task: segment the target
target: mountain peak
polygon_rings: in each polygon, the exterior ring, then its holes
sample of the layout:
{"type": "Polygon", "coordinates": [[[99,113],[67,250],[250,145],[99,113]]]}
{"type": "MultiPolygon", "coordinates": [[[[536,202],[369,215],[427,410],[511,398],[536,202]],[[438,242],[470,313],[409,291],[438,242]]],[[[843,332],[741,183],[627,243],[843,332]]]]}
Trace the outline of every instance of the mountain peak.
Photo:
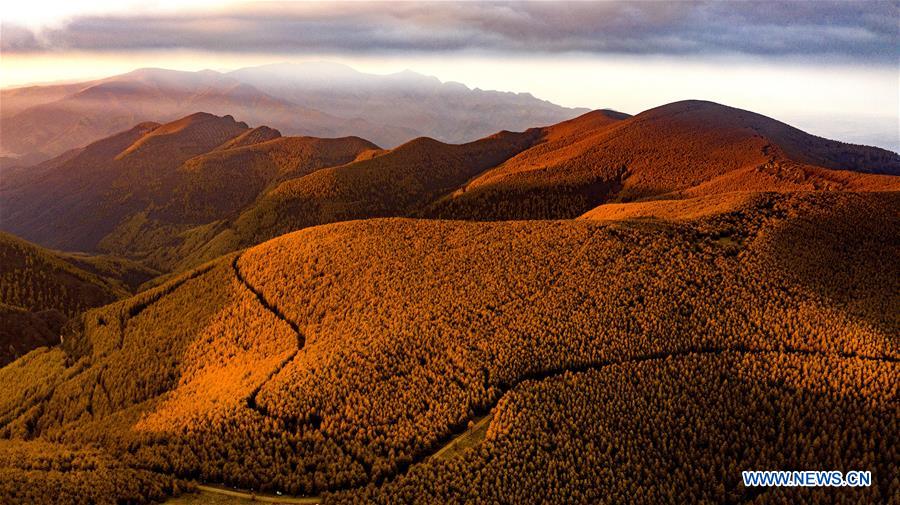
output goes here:
{"type": "Polygon", "coordinates": [[[182,156],[186,153],[193,153],[197,154],[211,150],[227,141],[244,132],[249,128],[246,123],[236,121],[231,115],[219,116],[205,112],[196,112],[189,115],[162,125],[154,129],[139,139],[118,155],[117,160],[141,151],[159,151],[161,155],[168,156],[174,155],[182,156]]]}

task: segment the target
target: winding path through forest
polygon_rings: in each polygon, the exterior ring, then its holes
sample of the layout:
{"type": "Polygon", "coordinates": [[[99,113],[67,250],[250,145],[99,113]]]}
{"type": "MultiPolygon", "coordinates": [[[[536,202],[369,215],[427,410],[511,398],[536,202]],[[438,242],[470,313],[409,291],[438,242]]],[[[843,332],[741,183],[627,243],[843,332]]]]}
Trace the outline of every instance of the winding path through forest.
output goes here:
{"type": "MultiPolygon", "coordinates": [[[[610,366],[703,355],[720,355],[731,353],[743,355],[790,354],[848,359],[857,359],[895,363],[899,361],[897,357],[887,356],[881,357],[834,351],[830,352],[814,350],[796,349],[754,349],[737,346],[728,348],[718,347],[651,353],[620,359],[614,359],[597,362],[571,364],[556,368],[528,373],[509,383],[497,385],[502,392],[495,403],[475,416],[464,430],[451,433],[444,439],[436,442],[433,449],[414,456],[412,462],[399,468],[384,481],[389,481],[407,472],[410,467],[427,461],[451,458],[480,443],[485,437],[493,417],[493,410],[507,393],[525,381],[538,381],[569,373],[578,373],[602,369],[610,366]]],[[[240,253],[231,261],[232,268],[238,281],[252,293],[261,306],[290,327],[297,336],[297,349],[274,370],[248,397],[247,405],[262,415],[270,416],[256,401],[256,397],[261,389],[289,363],[294,359],[303,348],[306,340],[297,323],[288,319],[281,310],[269,301],[261,291],[248,282],[239,267],[240,253]]],[[[220,495],[260,502],[294,504],[307,504],[320,503],[322,497],[316,496],[305,497],[263,494],[248,490],[235,490],[212,484],[198,484],[197,488],[203,493],[220,495]]],[[[331,492],[346,491],[360,488],[370,484],[366,482],[362,484],[327,490],[331,492]]],[[[553,288],[559,278],[550,281],[545,292],[553,288]]],[[[347,454],[357,460],[353,454],[347,454]]]]}
{"type": "Polygon", "coordinates": [[[238,263],[241,255],[237,254],[232,261],[231,265],[235,276],[241,285],[253,294],[260,305],[290,327],[296,336],[297,342],[297,348],[286,358],[251,392],[246,401],[248,407],[256,411],[261,415],[265,417],[270,417],[268,413],[264,408],[260,407],[256,400],[259,393],[266,384],[290,363],[305,346],[305,336],[301,333],[298,325],[286,317],[279,309],[266,299],[262,292],[249,283],[241,271],[238,263]]]}
{"type": "MultiPolygon", "coordinates": [[[[466,430],[453,434],[435,450],[414,458],[413,462],[397,472],[386,481],[396,478],[405,473],[413,466],[428,461],[452,458],[477,445],[484,439],[493,417],[493,410],[505,394],[526,381],[539,381],[559,376],[568,373],[580,373],[598,370],[611,366],[704,355],[716,355],[735,354],[739,355],[794,354],[804,356],[814,356],[830,358],[853,359],[891,363],[898,363],[898,358],[887,356],[879,357],[840,352],[830,352],[796,349],[750,349],[737,347],[735,348],[714,348],[664,353],[655,353],[619,360],[611,360],[537,372],[518,379],[510,385],[501,385],[503,392],[487,414],[475,418],[466,430]]],[[[222,494],[247,500],[291,504],[309,504],[320,503],[322,498],[318,496],[301,497],[297,496],[282,496],[259,494],[252,491],[231,490],[223,487],[203,484],[198,484],[198,489],[203,493],[222,494]]],[[[349,491],[369,485],[365,483],[360,485],[330,490],[330,492],[349,491]]]]}

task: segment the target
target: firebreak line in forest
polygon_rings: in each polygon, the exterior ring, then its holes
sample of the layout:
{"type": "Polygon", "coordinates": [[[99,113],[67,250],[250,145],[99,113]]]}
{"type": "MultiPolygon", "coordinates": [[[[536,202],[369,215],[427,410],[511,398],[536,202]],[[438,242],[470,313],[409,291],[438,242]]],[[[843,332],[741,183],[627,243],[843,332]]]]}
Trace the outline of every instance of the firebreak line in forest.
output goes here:
{"type": "Polygon", "coordinates": [[[286,366],[290,363],[303,348],[306,340],[304,335],[300,332],[299,327],[296,323],[288,319],[280,310],[267,300],[263,294],[251,284],[247,280],[241,271],[238,263],[241,255],[237,254],[232,261],[232,268],[237,279],[241,284],[253,294],[261,306],[290,327],[296,336],[297,342],[297,348],[276,367],[249,395],[246,402],[249,408],[256,411],[264,417],[270,417],[268,413],[265,409],[258,405],[256,399],[262,388],[286,366]]]}
{"type": "MultiPolygon", "coordinates": [[[[264,294],[250,283],[240,270],[239,261],[241,254],[236,254],[232,262],[232,268],[238,281],[252,293],[263,308],[267,310],[290,327],[297,337],[297,348],[276,367],[248,396],[246,402],[247,406],[262,416],[268,418],[272,417],[266,409],[258,403],[257,398],[263,387],[297,356],[305,346],[306,339],[300,330],[298,324],[290,319],[279,309],[265,298],[264,294]]],[[[335,441],[344,453],[362,467],[368,475],[371,471],[371,466],[368,462],[341,446],[335,441]]]]}
{"type": "MultiPolygon", "coordinates": [[[[652,353],[619,360],[608,360],[534,372],[526,374],[512,382],[499,384],[500,394],[495,402],[487,408],[478,410],[473,414],[477,417],[494,409],[507,393],[525,381],[541,381],[570,373],[581,373],[600,370],[611,366],[707,355],[722,355],[730,353],[743,355],[787,354],[845,359],[857,359],[876,362],[897,363],[900,359],[892,356],[872,356],[843,352],[832,352],[798,349],[752,349],[739,346],[732,348],[709,348],[668,352],[652,353]]],[[[386,484],[408,472],[410,468],[427,460],[432,456],[452,445],[469,432],[468,428],[455,432],[436,443],[437,448],[414,456],[410,462],[398,466],[392,475],[380,478],[374,483],[379,486],[386,484]]],[[[251,490],[232,490],[207,483],[199,483],[203,492],[232,495],[243,494],[248,499],[255,500],[268,496],[275,498],[301,501],[312,500],[321,500],[321,496],[317,495],[308,496],[268,495],[251,490]]],[[[322,490],[326,493],[333,493],[354,491],[369,486],[370,482],[322,490]]]]}
{"type": "MultiPolygon", "coordinates": [[[[570,373],[580,373],[599,370],[610,366],[703,355],[721,355],[729,353],[744,355],[789,354],[830,358],[853,359],[891,363],[900,362],[900,358],[892,356],[871,356],[848,352],[789,348],[775,349],[754,349],[742,346],[733,347],[716,347],[652,353],[626,358],[570,365],[527,373],[510,382],[502,382],[496,385],[501,392],[494,403],[489,406],[478,409],[473,413],[476,417],[491,411],[509,391],[526,381],[539,381],[570,373]]],[[[262,306],[293,329],[298,339],[298,348],[286,359],[252,392],[247,401],[248,406],[265,416],[270,417],[255,401],[256,396],[268,381],[283,369],[302,349],[305,344],[305,338],[296,323],[290,320],[276,307],[267,300],[262,293],[248,282],[240,270],[238,263],[240,255],[236,255],[231,264],[238,280],[252,293],[262,306]]],[[[453,444],[468,433],[467,429],[453,431],[433,444],[434,449],[427,450],[413,456],[409,462],[398,464],[395,470],[389,475],[380,477],[374,483],[379,486],[389,482],[406,473],[410,468],[427,460],[436,453],[453,444]]],[[[321,490],[326,493],[353,491],[369,485],[373,482],[362,482],[357,484],[321,490]]],[[[282,499],[305,500],[317,500],[319,496],[299,496],[277,495],[282,499]]],[[[258,498],[266,495],[250,490],[236,492],[245,494],[249,499],[258,498]]],[[[220,493],[219,487],[201,484],[203,492],[220,493]]],[[[236,493],[223,488],[222,492],[236,493]]]]}

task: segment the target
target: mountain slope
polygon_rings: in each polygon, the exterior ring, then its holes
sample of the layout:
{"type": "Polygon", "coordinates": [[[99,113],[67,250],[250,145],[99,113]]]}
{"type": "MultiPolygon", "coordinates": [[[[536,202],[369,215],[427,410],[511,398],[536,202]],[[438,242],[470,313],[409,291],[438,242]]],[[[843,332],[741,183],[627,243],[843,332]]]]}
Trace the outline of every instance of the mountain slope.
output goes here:
{"type": "Polygon", "coordinates": [[[37,347],[59,343],[62,328],[68,318],[76,316],[87,309],[106,304],[133,293],[138,285],[159,274],[128,261],[105,257],[76,256],[47,250],[8,234],[0,232],[0,333],[0,367],[37,347]]]}
{"type": "Polygon", "coordinates": [[[144,261],[163,270],[183,270],[218,256],[308,226],[369,217],[406,216],[482,220],[574,218],[604,203],[701,197],[738,191],[885,190],[900,188],[897,153],[820,139],[763,116],[707,102],[692,101],[666,105],[632,117],[610,110],[595,111],[559,124],[518,133],[502,132],[468,144],[452,145],[421,137],[387,152],[358,137],[331,139],[280,136],[279,131],[266,127],[251,128],[228,117],[198,114],[164,125],[147,123],[6,178],[0,186],[6,205],[3,228],[54,248],[106,251],[144,261]]]}
{"type": "Polygon", "coordinates": [[[477,219],[555,218],[575,217],[601,203],[655,197],[699,196],[732,191],[858,190],[882,190],[896,187],[896,179],[869,174],[900,174],[900,155],[881,149],[845,144],[816,137],[761,115],[708,102],[688,101],[660,106],[610,126],[604,124],[525,151],[480,176],[433,206],[426,216],[477,219]]]}
{"type": "Polygon", "coordinates": [[[819,139],[762,116],[706,102],[684,102],[661,107],[634,117],[608,110],[595,111],[552,126],[531,129],[519,135],[503,133],[473,143],[451,146],[422,138],[373,158],[293,179],[270,190],[200,249],[197,260],[209,260],[220,254],[308,226],[366,217],[409,216],[479,220],[574,218],[604,202],[654,198],[683,198],[741,191],[856,190],[887,190],[900,188],[900,177],[866,172],[895,172],[900,166],[900,157],[887,151],[819,139]]]}
{"type": "Polygon", "coordinates": [[[235,122],[229,115],[223,118],[199,113],[168,124],[143,123],[125,132],[89,145],[73,157],[28,176],[28,183],[19,183],[12,188],[3,187],[4,211],[2,226],[10,232],[49,247],[69,250],[96,251],[98,242],[127,217],[165,199],[176,183],[176,170],[181,163],[194,156],[211,150],[248,129],[247,124],[235,122]]]}
{"type": "Polygon", "coordinates": [[[234,228],[244,244],[252,244],[294,230],[318,224],[371,217],[408,215],[478,174],[528,147],[539,140],[538,130],[530,130],[522,133],[502,132],[475,142],[459,145],[444,144],[430,138],[420,138],[372,158],[320,171],[282,183],[267,193],[235,221],[234,228]]]}
{"type": "MultiPolygon", "coordinates": [[[[0,369],[0,422],[4,435],[98,445],[128,467],[289,494],[345,490],[329,500],[407,502],[412,493],[427,492],[415,484],[424,471],[468,472],[469,458],[446,464],[424,458],[477,414],[496,406],[496,419],[488,434],[496,465],[547,442],[539,433],[558,433],[559,467],[615,454],[578,438],[587,426],[578,414],[571,429],[559,427],[576,405],[641,405],[641,418],[678,420],[679,395],[644,401],[645,393],[689,389],[685,395],[686,409],[710,412],[733,408],[740,419],[753,419],[759,404],[773,406],[761,419],[779,419],[766,434],[750,434],[731,452],[754,446],[760,467],[807,460],[835,466],[847,461],[888,472],[890,455],[868,450],[866,444],[840,451],[814,445],[798,459],[781,454],[779,447],[799,436],[829,440],[892,440],[891,374],[900,355],[896,338],[900,271],[896,262],[900,193],[763,193],[737,210],[680,222],[525,221],[489,223],[395,219],[372,219],[309,228],[214,261],[153,290],[85,314],[81,332],[65,340],[66,366],[42,354],[31,356],[18,375],[43,379],[13,380],[0,369]],[[623,381],[608,364],[625,366],[632,387],[611,390],[578,382],[569,375],[593,370],[590,381],[623,381]],[[729,370],[721,379],[747,385],[722,389],[722,382],[699,380],[709,370],[729,370]],[[805,422],[817,410],[832,412],[835,423],[805,422]],[[540,392],[553,377],[562,379],[560,394],[540,392]],[[531,396],[557,398],[537,412],[531,396]],[[860,405],[865,405],[868,423],[856,423],[860,405]],[[352,488],[388,480],[395,485],[352,488]],[[555,419],[538,431],[531,425],[555,419]],[[856,401],[841,401],[849,389],[856,401]]],[[[684,432],[711,442],[690,445],[689,471],[726,467],[731,460],[720,447],[730,431],[711,414],[701,426],[628,431],[625,441],[656,433],[660,447],[681,447],[684,432]]],[[[605,490],[614,483],[634,484],[627,470],[611,476],[590,465],[584,478],[605,490]]],[[[551,471],[529,486],[556,489],[568,480],[551,471]]],[[[720,491],[703,483],[682,493],[713,499],[720,491]]],[[[887,483],[862,490],[870,502],[895,490],[887,483]]],[[[464,488],[441,482],[439,491],[455,502],[464,488]]],[[[499,481],[519,474],[511,467],[495,468],[499,481]]],[[[660,464],[677,461],[676,454],[664,454],[660,464]]],[[[738,487],[726,491],[750,498],[738,487]]]]}
{"type": "Polygon", "coordinates": [[[66,261],[64,256],[49,251],[5,233],[0,233],[0,262],[3,268],[2,298],[0,303],[21,307],[33,311],[55,310],[70,316],[77,314],[88,308],[107,304],[126,294],[122,287],[80,268],[66,261]]]}
{"type": "Polygon", "coordinates": [[[0,366],[4,366],[24,355],[36,348],[55,345],[60,343],[60,336],[67,319],[62,313],[56,310],[30,311],[20,307],[0,303],[0,366]]]}

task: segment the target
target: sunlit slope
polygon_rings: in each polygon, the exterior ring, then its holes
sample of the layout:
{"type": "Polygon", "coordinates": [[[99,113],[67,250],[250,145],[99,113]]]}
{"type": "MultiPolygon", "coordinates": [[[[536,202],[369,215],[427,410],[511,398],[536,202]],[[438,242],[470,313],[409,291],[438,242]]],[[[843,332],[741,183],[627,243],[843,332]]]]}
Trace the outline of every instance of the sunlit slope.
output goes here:
{"type": "Polygon", "coordinates": [[[898,179],[877,174],[900,174],[900,155],[882,149],[846,144],[813,136],[762,115],[709,102],[686,101],[664,105],[610,125],[604,124],[569,135],[562,133],[558,139],[525,151],[482,175],[437,203],[427,212],[428,216],[476,219],[574,218],[602,202],[625,201],[661,195],[701,196],[732,191],[882,190],[898,188],[898,179]]]}
{"type": "Polygon", "coordinates": [[[645,220],[690,221],[732,212],[738,211],[746,207],[752,207],[755,201],[764,197],[762,193],[746,192],[732,192],[691,198],[651,200],[625,203],[608,203],[600,205],[582,215],[579,219],[588,219],[600,221],[645,220]]]}
{"type": "MultiPolygon", "coordinates": [[[[898,359],[899,265],[885,258],[897,255],[898,193],[763,194],[739,210],[676,223],[570,221],[479,223],[393,219],[359,221],[309,228],[223,258],[152,291],[86,314],[82,332],[66,338],[64,361],[26,356],[14,378],[0,373],[2,434],[96,443],[133,466],[204,480],[299,494],[336,489],[390,477],[434,450],[446,437],[523,380],[607,363],[700,353],[774,353],[840,359],[898,359]]],[[[819,403],[787,392],[784,401],[799,414],[819,403]]],[[[750,404],[766,382],[755,378],[743,398],[750,404]]],[[[822,437],[840,437],[845,427],[817,426],[822,437]]],[[[848,412],[843,404],[825,402],[822,408],[848,412]]],[[[685,384],[696,382],[695,374],[686,374],[685,384]]]]}

